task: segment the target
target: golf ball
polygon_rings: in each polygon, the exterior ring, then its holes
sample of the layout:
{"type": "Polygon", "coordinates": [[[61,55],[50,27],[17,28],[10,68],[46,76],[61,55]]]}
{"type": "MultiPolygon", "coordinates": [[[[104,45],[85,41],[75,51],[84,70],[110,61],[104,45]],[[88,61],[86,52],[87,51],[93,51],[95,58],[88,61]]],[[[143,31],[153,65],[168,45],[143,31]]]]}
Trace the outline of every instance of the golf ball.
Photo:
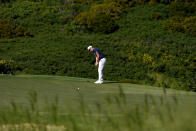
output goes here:
{"type": "Polygon", "coordinates": [[[79,90],[81,88],[76,88],[79,90]]]}

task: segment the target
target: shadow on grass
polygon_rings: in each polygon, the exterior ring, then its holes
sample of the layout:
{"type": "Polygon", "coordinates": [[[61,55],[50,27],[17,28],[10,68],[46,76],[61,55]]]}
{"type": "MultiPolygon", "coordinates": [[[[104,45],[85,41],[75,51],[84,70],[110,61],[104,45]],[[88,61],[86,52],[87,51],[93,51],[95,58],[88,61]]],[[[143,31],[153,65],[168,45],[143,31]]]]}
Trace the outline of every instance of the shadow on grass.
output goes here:
{"type": "Polygon", "coordinates": [[[112,84],[113,83],[120,84],[120,82],[116,81],[107,81],[102,84],[112,84]]]}

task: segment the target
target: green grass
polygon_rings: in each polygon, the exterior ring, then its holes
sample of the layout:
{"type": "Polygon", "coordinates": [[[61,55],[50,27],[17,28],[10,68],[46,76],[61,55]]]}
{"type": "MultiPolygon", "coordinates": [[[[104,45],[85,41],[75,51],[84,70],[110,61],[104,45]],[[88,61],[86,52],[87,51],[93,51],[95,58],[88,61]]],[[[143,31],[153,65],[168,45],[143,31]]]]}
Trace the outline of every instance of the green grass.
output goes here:
{"type": "MultiPolygon", "coordinates": [[[[64,106],[68,104],[74,105],[78,103],[79,96],[78,93],[78,87],[80,92],[84,97],[87,102],[92,103],[95,101],[103,99],[107,94],[113,94],[118,93],[118,87],[122,87],[124,91],[127,96],[128,100],[131,104],[142,104],[145,94],[154,95],[152,96],[158,97],[162,96],[163,92],[162,88],[140,85],[125,83],[120,83],[111,81],[107,81],[101,85],[97,85],[92,82],[96,81],[92,79],[79,78],[71,77],[53,76],[37,75],[39,76],[33,75],[25,75],[11,76],[5,75],[1,76],[0,83],[0,94],[1,106],[0,104],[1,109],[9,105],[12,100],[18,103],[23,104],[28,104],[27,95],[28,97],[28,92],[33,90],[37,92],[40,101],[40,105],[44,103],[46,98],[52,101],[56,95],[59,97],[60,103],[64,106]]],[[[189,103],[193,102],[192,99],[196,98],[196,93],[181,91],[171,90],[171,89],[167,91],[168,96],[176,95],[184,101],[189,103]],[[188,98],[190,100],[186,101],[188,98]]]]}
{"type": "Polygon", "coordinates": [[[16,75],[18,76],[0,75],[0,130],[7,128],[11,129],[12,128],[16,130],[20,128],[23,130],[33,127],[34,129],[39,128],[39,130],[49,130],[47,125],[51,126],[55,125],[54,128],[72,130],[96,131],[103,130],[103,131],[114,130],[122,131],[126,130],[143,131],[150,130],[148,131],[167,130],[172,131],[175,129],[181,131],[196,129],[194,125],[195,119],[194,117],[196,113],[194,109],[196,108],[196,93],[169,89],[164,92],[162,88],[126,83],[120,83],[112,81],[105,81],[105,83],[101,85],[97,85],[93,83],[96,80],[90,79],[61,76],[31,75],[16,75]],[[188,123],[183,123],[185,119],[188,123]]]}

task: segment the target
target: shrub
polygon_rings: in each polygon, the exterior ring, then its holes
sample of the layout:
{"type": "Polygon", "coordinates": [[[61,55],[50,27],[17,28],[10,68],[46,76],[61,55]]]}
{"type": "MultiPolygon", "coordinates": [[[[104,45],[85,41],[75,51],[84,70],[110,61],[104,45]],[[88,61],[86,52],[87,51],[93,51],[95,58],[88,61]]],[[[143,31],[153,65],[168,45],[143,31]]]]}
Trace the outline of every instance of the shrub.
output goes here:
{"type": "Polygon", "coordinates": [[[140,5],[144,5],[146,3],[150,1],[148,0],[133,0],[136,4],[140,5]]]}
{"type": "Polygon", "coordinates": [[[104,0],[104,3],[109,4],[114,3],[120,7],[123,8],[127,8],[131,6],[132,4],[132,0],[104,0]]]}
{"type": "Polygon", "coordinates": [[[24,27],[20,26],[16,26],[14,30],[13,29],[13,34],[16,36],[22,37],[25,36],[30,36],[30,34],[24,27]]]}
{"type": "Polygon", "coordinates": [[[120,7],[115,6],[115,4],[100,4],[98,5],[92,6],[92,7],[89,12],[83,12],[78,15],[75,20],[76,23],[82,25],[86,26],[87,28],[96,32],[109,33],[114,32],[117,28],[118,30],[118,25],[114,21],[120,18],[120,14],[122,11],[120,7]]]}
{"type": "Polygon", "coordinates": [[[12,60],[0,60],[0,73],[7,74],[11,74],[9,73],[13,74],[15,70],[15,68],[14,61],[12,60]]]}
{"type": "Polygon", "coordinates": [[[94,30],[95,32],[110,33],[111,33],[118,29],[118,25],[116,24],[114,20],[113,20],[109,17],[103,14],[99,14],[95,16],[93,20],[92,19],[89,25],[88,23],[88,28],[94,30]]]}
{"type": "Polygon", "coordinates": [[[90,12],[93,12],[97,14],[104,14],[109,17],[113,20],[116,20],[120,18],[120,14],[122,13],[123,8],[119,6],[118,5],[118,4],[114,2],[115,3],[111,3],[105,4],[106,3],[102,4],[98,4],[91,7],[90,12]]]}
{"type": "Polygon", "coordinates": [[[195,12],[196,10],[196,6],[195,2],[186,3],[182,2],[172,2],[169,7],[169,15],[172,16],[189,16],[195,12]]]}
{"type": "Polygon", "coordinates": [[[161,14],[156,12],[151,12],[150,15],[150,19],[153,20],[159,20],[161,18],[161,14]]]}
{"type": "MultiPolygon", "coordinates": [[[[88,19],[91,19],[88,17],[94,17],[89,15],[91,13],[87,12],[81,12],[75,19],[76,23],[78,24],[87,26],[88,24],[88,19]]],[[[92,15],[93,15],[93,14],[92,13],[92,15]]]]}
{"type": "Polygon", "coordinates": [[[190,2],[195,2],[195,0],[174,0],[172,1],[181,2],[187,3],[190,2]]]}
{"type": "Polygon", "coordinates": [[[148,54],[145,53],[143,56],[143,63],[148,64],[153,64],[154,62],[153,61],[153,57],[148,54]]]}
{"type": "Polygon", "coordinates": [[[9,3],[16,1],[17,0],[0,0],[0,4],[9,3]]]}
{"type": "Polygon", "coordinates": [[[13,37],[18,36],[16,37],[30,36],[30,33],[24,28],[16,24],[14,21],[6,19],[0,19],[0,37],[2,38],[9,37],[13,37]]]}
{"type": "Polygon", "coordinates": [[[172,78],[160,73],[150,73],[152,74],[148,74],[150,75],[148,76],[152,78],[154,82],[154,86],[159,86],[165,88],[182,88],[179,82],[174,78],[172,78]]]}
{"type": "Polygon", "coordinates": [[[26,1],[22,2],[15,2],[12,6],[12,8],[3,8],[0,13],[0,18],[15,19],[19,18],[23,19],[29,16],[35,12],[39,10],[40,10],[41,4],[42,3],[28,2],[30,1],[26,1]]]}
{"type": "Polygon", "coordinates": [[[123,11],[126,8],[130,6],[132,1],[128,0],[104,0],[104,3],[100,4],[93,5],[89,11],[87,12],[83,12],[78,15],[75,20],[76,23],[81,25],[85,25],[87,28],[96,32],[109,33],[113,32],[118,29],[118,26],[115,21],[119,19],[120,19],[120,15],[123,11]]]}
{"type": "Polygon", "coordinates": [[[174,0],[161,0],[160,1],[160,3],[166,4],[170,4],[171,2],[172,1],[174,0]]]}
{"type": "Polygon", "coordinates": [[[194,36],[196,36],[196,16],[191,16],[186,18],[185,18],[183,22],[182,23],[184,31],[185,32],[194,36]]]}
{"type": "Polygon", "coordinates": [[[157,0],[161,3],[166,4],[170,4],[174,2],[180,2],[187,3],[194,2],[194,0],[157,0]]]}
{"type": "Polygon", "coordinates": [[[185,19],[182,17],[174,17],[170,18],[164,21],[163,23],[163,27],[170,32],[176,32],[176,31],[180,32],[184,32],[183,25],[180,23],[185,19]]]}
{"type": "Polygon", "coordinates": [[[158,2],[157,0],[150,0],[149,3],[149,5],[153,6],[159,3],[158,2]]]}
{"type": "Polygon", "coordinates": [[[113,20],[108,16],[104,14],[99,14],[99,13],[97,14],[93,12],[84,12],[79,15],[78,15],[76,19],[76,23],[83,25],[85,25],[87,28],[96,32],[106,33],[110,33],[116,30],[117,28],[118,30],[118,25],[116,24],[114,20],[113,20]]]}
{"type": "Polygon", "coordinates": [[[84,4],[85,3],[89,3],[94,2],[99,0],[70,0],[73,1],[75,3],[80,3],[84,4]]]}
{"type": "Polygon", "coordinates": [[[196,16],[192,16],[188,17],[184,17],[186,18],[178,17],[173,17],[169,19],[168,19],[165,21],[163,23],[164,28],[170,32],[181,32],[186,33],[191,35],[196,36],[196,16]]]}

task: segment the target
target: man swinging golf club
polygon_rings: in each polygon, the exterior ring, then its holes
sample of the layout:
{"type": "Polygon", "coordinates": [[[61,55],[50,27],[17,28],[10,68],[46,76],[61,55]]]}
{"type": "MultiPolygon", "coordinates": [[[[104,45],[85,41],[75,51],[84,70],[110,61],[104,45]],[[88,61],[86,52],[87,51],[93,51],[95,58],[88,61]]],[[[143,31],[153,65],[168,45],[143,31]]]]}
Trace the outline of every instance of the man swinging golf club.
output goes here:
{"type": "Polygon", "coordinates": [[[106,59],[102,53],[98,48],[95,48],[91,46],[88,46],[88,51],[93,52],[94,52],[95,58],[96,56],[96,61],[95,66],[99,67],[98,68],[98,80],[95,82],[93,83],[98,84],[102,84],[103,82],[103,69],[106,62],[106,59]]]}

